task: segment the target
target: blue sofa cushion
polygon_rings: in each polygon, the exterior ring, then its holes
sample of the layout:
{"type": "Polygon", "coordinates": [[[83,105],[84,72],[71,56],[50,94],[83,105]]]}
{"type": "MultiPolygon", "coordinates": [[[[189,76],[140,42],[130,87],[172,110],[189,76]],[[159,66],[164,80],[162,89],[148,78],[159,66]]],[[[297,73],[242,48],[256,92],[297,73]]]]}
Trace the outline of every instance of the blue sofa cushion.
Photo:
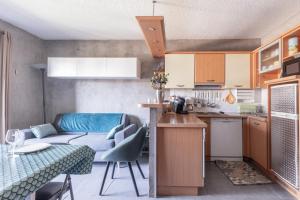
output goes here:
{"type": "Polygon", "coordinates": [[[106,139],[114,139],[115,134],[123,129],[124,125],[123,127],[123,124],[119,124],[121,125],[116,126],[110,130],[106,137],[106,139]]]}
{"type": "Polygon", "coordinates": [[[59,131],[64,132],[93,132],[106,133],[116,126],[120,125],[122,120],[122,113],[65,113],[60,116],[59,131]]]}
{"type": "Polygon", "coordinates": [[[40,139],[51,135],[55,135],[57,134],[57,130],[54,128],[52,124],[48,123],[49,124],[45,124],[34,126],[32,126],[30,127],[32,132],[36,137],[40,139]]]}

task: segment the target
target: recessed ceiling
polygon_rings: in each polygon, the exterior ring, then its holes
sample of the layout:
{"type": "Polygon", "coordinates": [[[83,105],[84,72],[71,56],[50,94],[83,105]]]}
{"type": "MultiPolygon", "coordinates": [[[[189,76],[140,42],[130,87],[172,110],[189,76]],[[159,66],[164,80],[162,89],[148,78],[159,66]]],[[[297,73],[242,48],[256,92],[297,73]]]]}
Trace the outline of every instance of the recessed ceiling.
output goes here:
{"type": "MultiPolygon", "coordinates": [[[[152,0],[0,0],[0,18],[37,36],[43,39],[78,39],[89,40],[93,39],[102,40],[112,39],[117,40],[130,39],[128,40],[143,39],[142,33],[134,16],[152,15],[152,0]]],[[[300,11],[300,0],[158,0],[155,10],[155,15],[163,15],[165,20],[166,39],[206,39],[261,38],[279,26],[285,23],[286,20],[300,11]]]]}

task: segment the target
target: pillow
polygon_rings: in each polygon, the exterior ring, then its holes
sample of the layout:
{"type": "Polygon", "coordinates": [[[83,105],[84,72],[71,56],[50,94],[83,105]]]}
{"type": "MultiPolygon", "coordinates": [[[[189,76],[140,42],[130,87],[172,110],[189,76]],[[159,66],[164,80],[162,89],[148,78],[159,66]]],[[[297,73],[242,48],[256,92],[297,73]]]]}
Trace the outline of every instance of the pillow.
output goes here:
{"type": "Polygon", "coordinates": [[[107,141],[109,139],[114,139],[115,134],[123,129],[123,124],[121,124],[111,129],[109,133],[108,133],[106,137],[107,141]]]}
{"type": "Polygon", "coordinates": [[[34,126],[30,126],[31,130],[36,137],[40,139],[51,135],[57,134],[57,131],[52,124],[48,123],[49,124],[45,124],[34,126]]]}

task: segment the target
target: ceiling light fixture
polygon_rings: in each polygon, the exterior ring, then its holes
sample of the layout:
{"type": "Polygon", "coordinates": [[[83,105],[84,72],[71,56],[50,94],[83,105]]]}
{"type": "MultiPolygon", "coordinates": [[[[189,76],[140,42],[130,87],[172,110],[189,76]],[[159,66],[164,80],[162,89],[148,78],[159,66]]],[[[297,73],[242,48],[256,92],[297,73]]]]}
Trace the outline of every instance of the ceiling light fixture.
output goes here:
{"type": "Polygon", "coordinates": [[[153,27],[149,27],[148,30],[150,31],[154,31],[157,30],[153,27]]]}

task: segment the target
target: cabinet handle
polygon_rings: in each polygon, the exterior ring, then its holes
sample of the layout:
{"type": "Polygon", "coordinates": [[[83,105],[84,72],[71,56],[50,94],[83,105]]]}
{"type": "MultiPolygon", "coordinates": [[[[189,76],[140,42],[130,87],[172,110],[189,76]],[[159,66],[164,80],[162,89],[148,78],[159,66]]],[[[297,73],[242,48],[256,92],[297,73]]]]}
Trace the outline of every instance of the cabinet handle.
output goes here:
{"type": "Polygon", "coordinates": [[[235,85],[236,88],[243,87],[243,85],[235,85]]]}
{"type": "Polygon", "coordinates": [[[207,82],[215,82],[215,80],[207,80],[207,82]]]}
{"type": "Polygon", "coordinates": [[[184,85],[182,84],[178,84],[175,86],[180,87],[184,87],[184,85]]]}
{"type": "Polygon", "coordinates": [[[260,123],[254,122],[254,125],[258,125],[256,126],[260,125],[260,123]]]}

